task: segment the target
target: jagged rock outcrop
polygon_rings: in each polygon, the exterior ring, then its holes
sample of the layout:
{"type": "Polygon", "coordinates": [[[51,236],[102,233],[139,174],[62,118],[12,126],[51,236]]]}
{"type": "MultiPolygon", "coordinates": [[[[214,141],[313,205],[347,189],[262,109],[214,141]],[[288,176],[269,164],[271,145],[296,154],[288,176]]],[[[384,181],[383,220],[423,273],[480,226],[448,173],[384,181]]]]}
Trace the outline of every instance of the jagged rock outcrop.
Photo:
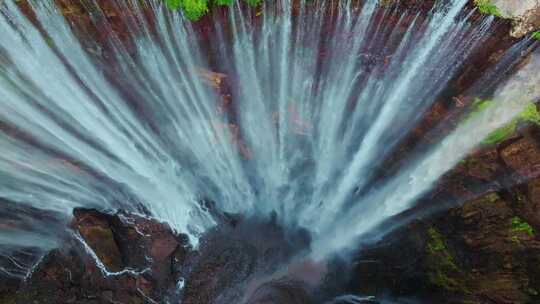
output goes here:
{"type": "Polygon", "coordinates": [[[176,258],[184,256],[189,249],[186,245],[187,239],[181,235],[176,235],[167,225],[135,215],[119,213],[112,215],[89,209],[75,209],[72,225],[73,233],[65,237],[63,246],[48,253],[42,258],[16,292],[10,291],[0,295],[0,299],[6,304],[73,303],[91,304],[106,303],[152,303],[153,299],[162,299],[175,290],[177,275],[172,269],[176,258]]]}
{"type": "Polygon", "coordinates": [[[530,32],[540,28],[540,1],[536,0],[491,0],[490,2],[497,8],[503,18],[511,19],[513,23],[513,27],[510,34],[514,37],[520,38],[530,32]]]}
{"type": "MultiPolygon", "coordinates": [[[[123,213],[109,214],[91,209],[76,209],[70,226],[71,232],[66,235],[62,246],[46,254],[32,270],[24,282],[0,278],[0,302],[4,304],[66,304],[70,303],[85,304],[118,303],[134,304],[171,302],[190,304],[233,303],[244,297],[245,288],[251,284],[264,283],[264,276],[274,273],[296,253],[308,244],[309,239],[303,232],[288,234],[272,220],[242,219],[232,215],[215,214],[219,225],[201,238],[199,248],[193,250],[187,243],[187,237],[173,232],[168,225],[138,215],[123,213]]],[[[278,287],[276,294],[284,291],[278,287]]]]}
{"type": "Polygon", "coordinates": [[[421,220],[415,220],[406,227],[397,231],[378,243],[363,250],[358,259],[352,289],[365,294],[383,295],[389,292],[395,296],[419,297],[427,303],[508,304],[538,303],[540,299],[540,239],[537,233],[540,229],[540,157],[540,126],[531,126],[494,147],[477,153],[465,160],[442,180],[432,196],[420,204],[427,208],[450,202],[465,202],[460,205],[421,220]]]}

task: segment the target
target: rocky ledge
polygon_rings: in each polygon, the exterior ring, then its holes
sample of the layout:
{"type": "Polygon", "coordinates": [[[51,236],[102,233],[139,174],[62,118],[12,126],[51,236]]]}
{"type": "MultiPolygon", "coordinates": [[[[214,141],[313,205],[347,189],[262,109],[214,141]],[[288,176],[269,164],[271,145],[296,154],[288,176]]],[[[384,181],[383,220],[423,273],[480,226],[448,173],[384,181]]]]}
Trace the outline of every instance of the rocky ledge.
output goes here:
{"type": "MultiPolygon", "coordinates": [[[[280,263],[287,260],[303,246],[307,246],[308,238],[302,232],[295,236],[287,234],[294,242],[285,242],[285,232],[272,221],[242,220],[231,215],[216,214],[219,224],[202,238],[197,251],[187,245],[187,236],[173,232],[168,225],[137,215],[120,212],[113,215],[91,209],[75,209],[73,218],[61,248],[52,250],[41,258],[24,281],[0,277],[0,303],[5,304],[76,304],[122,303],[127,304],[160,303],[206,304],[215,303],[233,303],[244,296],[238,286],[256,279],[258,274],[275,272],[280,263]]],[[[205,202],[211,209],[213,204],[205,202]]]]}
{"type": "Polygon", "coordinates": [[[168,226],[139,216],[123,214],[110,215],[93,210],[77,209],[74,213],[74,218],[71,224],[72,231],[65,239],[62,247],[51,251],[42,258],[25,281],[21,282],[17,291],[10,290],[0,295],[0,302],[5,304],[24,303],[79,303],[83,304],[114,303],[152,303],[154,298],[161,299],[163,294],[167,294],[176,284],[175,265],[185,256],[189,249],[186,245],[186,239],[180,235],[174,234],[168,226]]]}
{"type": "Polygon", "coordinates": [[[513,28],[510,34],[514,37],[522,37],[528,33],[537,29],[540,28],[540,1],[536,0],[474,0],[480,5],[484,5],[484,7],[491,7],[492,12],[503,18],[512,20],[513,28]]]}
{"type": "MultiPolygon", "coordinates": [[[[422,210],[445,210],[432,214],[425,214],[422,220],[416,218],[404,227],[388,235],[383,239],[362,249],[356,260],[355,277],[349,286],[351,291],[380,296],[391,294],[391,296],[421,299],[420,303],[501,304],[513,304],[540,303],[540,185],[540,127],[530,126],[496,145],[477,152],[444,177],[431,195],[423,200],[418,208],[422,210]]],[[[410,218],[405,214],[404,219],[410,218]]]]}

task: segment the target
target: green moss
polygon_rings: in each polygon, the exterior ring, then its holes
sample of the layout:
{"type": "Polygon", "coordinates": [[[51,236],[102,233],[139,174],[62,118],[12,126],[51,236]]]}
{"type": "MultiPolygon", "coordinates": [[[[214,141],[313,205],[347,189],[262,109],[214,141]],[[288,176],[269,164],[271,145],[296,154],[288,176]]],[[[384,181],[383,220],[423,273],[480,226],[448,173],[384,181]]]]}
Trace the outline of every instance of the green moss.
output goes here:
{"type": "Polygon", "coordinates": [[[492,3],[491,0],[475,0],[474,2],[478,8],[480,12],[480,13],[488,15],[494,15],[492,16],[502,17],[502,15],[497,6],[492,3]]]}
{"type": "Polygon", "coordinates": [[[259,5],[262,1],[263,0],[244,0],[247,4],[251,6],[255,6],[259,5]]]}
{"type": "Polygon", "coordinates": [[[443,237],[435,228],[432,227],[428,229],[429,240],[427,246],[428,254],[432,257],[437,256],[437,266],[440,266],[448,270],[458,270],[458,268],[454,261],[453,256],[449,252],[445,241],[443,237]]]}
{"type": "Polygon", "coordinates": [[[446,290],[453,291],[458,291],[462,289],[463,287],[457,280],[447,276],[447,275],[441,272],[436,272],[434,273],[430,273],[429,275],[429,279],[431,283],[437,286],[446,290]]]}
{"type": "MultiPolygon", "coordinates": [[[[209,8],[211,5],[226,6],[233,4],[235,0],[164,0],[168,8],[174,10],[182,9],[186,17],[191,20],[197,20],[199,19],[209,12],[209,8]]],[[[242,0],[251,6],[256,6],[260,4],[263,0],[242,0]]]]}
{"type": "Polygon", "coordinates": [[[445,290],[450,291],[468,293],[465,282],[463,273],[456,264],[453,256],[450,252],[443,237],[435,228],[431,227],[427,231],[429,239],[427,245],[427,265],[430,270],[428,272],[428,278],[431,284],[445,290]]]}
{"type": "Polygon", "coordinates": [[[214,0],[214,2],[216,5],[223,6],[228,6],[232,4],[234,0],[214,0]]]}
{"type": "MultiPolygon", "coordinates": [[[[517,131],[519,124],[524,122],[533,123],[540,125],[540,114],[535,103],[529,103],[524,109],[517,117],[510,122],[504,126],[494,131],[485,138],[482,142],[482,144],[489,145],[496,144],[506,139],[517,131]]],[[[466,120],[470,119],[477,115],[494,104],[492,101],[493,100],[476,98],[475,99],[472,105],[472,109],[466,120]]]]}
{"type": "MultiPolygon", "coordinates": [[[[516,131],[517,125],[517,120],[515,120],[505,126],[494,131],[485,138],[482,142],[482,144],[489,145],[498,143],[505,139],[516,131]]],[[[479,114],[488,108],[493,105],[493,100],[476,98],[475,99],[472,105],[472,110],[466,119],[468,120],[479,114]]]]}
{"type": "Polygon", "coordinates": [[[540,125],[540,114],[538,111],[537,106],[535,103],[531,103],[526,106],[526,108],[520,113],[519,117],[521,120],[533,123],[538,124],[540,125]]]}
{"type": "Polygon", "coordinates": [[[494,192],[490,193],[486,195],[485,195],[484,199],[490,202],[491,203],[493,203],[499,200],[500,199],[498,194],[494,192]]]}
{"type": "Polygon", "coordinates": [[[530,236],[534,237],[535,233],[534,230],[529,224],[519,217],[513,217],[511,221],[511,231],[514,233],[519,233],[523,232],[529,235],[530,236]]]}
{"type": "Polygon", "coordinates": [[[188,19],[193,20],[197,20],[206,14],[209,10],[208,5],[209,5],[208,0],[166,0],[166,2],[171,9],[176,9],[181,8],[188,19]]]}
{"type": "Polygon", "coordinates": [[[234,0],[216,0],[213,2],[217,5],[220,5],[227,6],[232,4],[234,0]]]}
{"type": "Polygon", "coordinates": [[[482,144],[489,145],[498,143],[504,140],[516,132],[518,123],[518,120],[513,120],[513,121],[506,125],[494,131],[487,136],[482,142],[482,144]]]}
{"type": "Polygon", "coordinates": [[[493,104],[492,100],[488,99],[483,99],[476,97],[473,102],[472,106],[472,110],[469,115],[467,119],[469,119],[477,115],[489,107],[493,104]]]}
{"type": "Polygon", "coordinates": [[[433,253],[443,251],[447,250],[446,249],[446,245],[444,241],[442,235],[434,228],[432,227],[428,229],[428,233],[430,240],[428,243],[428,247],[429,253],[433,253]]]}
{"type": "Polygon", "coordinates": [[[169,9],[175,10],[180,8],[182,3],[182,0],[165,0],[165,3],[169,9]]]}
{"type": "Polygon", "coordinates": [[[531,35],[533,39],[540,40],[540,31],[535,31],[537,32],[533,32],[531,35]]]}

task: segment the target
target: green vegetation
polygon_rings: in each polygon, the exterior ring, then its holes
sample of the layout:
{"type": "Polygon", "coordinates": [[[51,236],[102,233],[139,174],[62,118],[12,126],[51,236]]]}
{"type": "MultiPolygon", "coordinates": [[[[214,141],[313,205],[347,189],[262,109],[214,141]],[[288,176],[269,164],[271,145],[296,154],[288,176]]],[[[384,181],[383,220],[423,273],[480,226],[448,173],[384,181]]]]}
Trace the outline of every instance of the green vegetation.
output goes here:
{"type": "Polygon", "coordinates": [[[171,9],[175,10],[180,8],[182,4],[183,1],[181,0],[165,0],[165,3],[169,9],[171,9]]]}
{"type": "MultiPolygon", "coordinates": [[[[186,17],[191,20],[197,20],[209,12],[210,5],[225,6],[231,5],[235,0],[165,0],[167,7],[174,10],[182,9],[186,17]]],[[[263,0],[242,0],[251,6],[256,6],[260,4],[263,0]]]]}
{"type": "Polygon", "coordinates": [[[493,192],[484,196],[484,200],[485,200],[491,203],[497,202],[500,198],[498,194],[494,192],[493,192]]]}
{"type": "Polygon", "coordinates": [[[495,144],[500,142],[504,140],[517,131],[517,120],[513,120],[512,122],[494,131],[490,134],[482,142],[483,144],[488,145],[495,144]]]}
{"type": "Polygon", "coordinates": [[[520,113],[519,118],[521,120],[537,124],[540,124],[540,114],[535,103],[531,103],[526,106],[526,108],[520,113]]]}
{"type": "Polygon", "coordinates": [[[469,119],[470,118],[480,113],[484,110],[488,108],[492,103],[492,100],[486,99],[481,99],[477,97],[477,98],[474,99],[472,106],[473,109],[469,115],[469,119]]]}
{"type": "Polygon", "coordinates": [[[516,244],[519,245],[521,244],[521,242],[518,237],[514,235],[515,236],[511,236],[511,241],[516,244]]]}
{"type": "Polygon", "coordinates": [[[442,235],[435,228],[431,227],[427,231],[429,238],[427,246],[427,265],[429,269],[428,274],[429,279],[432,284],[442,289],[449,291],[468,293],[467,289],[464,282],[465,278],[463,273],[456,264],[453,256],[450,252],[442,235]]]}
{"type": "Polygon", "coordinates": [[[430,238],[430,240],[428,243],[428,252],[432,254],[436,253],[437,252],[446,251],[447,248],[442,236],[435,228],[432,227],[428,229],[428,234],[430,238]]]}
{"type": "Polygon", "coordinates": [[[165,0],[167,5],[171,9],[175,10],[181,8],[188,19],[192,20],[196,20],[200,18],[207,13],[209,9],[208,6],[209,5],[208,0],[165,0]]]}
{"type": "Polygon", "coordinates": [[[502,17],[502,15],[497,6],[492,3],[491,0],[475,0],[474,2],[482,14],[491,15],[498,17],[502,17]]]}
{"type": "Polygon", "coordinates": [[[228,6],[232,4],[234,0],[216,0],[213,2],[217,5],[224,6],[228,6]]]}
{"type": "Polygon", "coordinates": [[[529,235],[530,236],[534,237],[535,233],[534,230],[529,224],[519,217],[513,217],[511,221],[511,231],[514,233],[519,233],[523,232],[529,235]]]}
{"type": "Polygon", "coordinates": [[[243,0],[247,3],[252,6],[256,6],[260,4],[263,1],[261,0],[243,0]]]}
{"type": "MultiPolygon", "coordinates": [[[[506,125],[494,131],[485,138],[481,143],[487,145],[496,144],[504,140],[516,132],[520,123],[534,123],[540,125],[540,114],[535,103],[529,103],[525,108],[518,116],[506,125]]],[[[492,100],[476,98],[472,106],[473,109],[469,115],[467,119],[469,119],[480,113],[489,107],[493,104],[492,100]]]]}
{"type": "Polygon", "coordinates": [[[540,40],[540,31],[535,31],[537,32],[533,32],[531,36],[532,36],[533,39],[540,40]]]}

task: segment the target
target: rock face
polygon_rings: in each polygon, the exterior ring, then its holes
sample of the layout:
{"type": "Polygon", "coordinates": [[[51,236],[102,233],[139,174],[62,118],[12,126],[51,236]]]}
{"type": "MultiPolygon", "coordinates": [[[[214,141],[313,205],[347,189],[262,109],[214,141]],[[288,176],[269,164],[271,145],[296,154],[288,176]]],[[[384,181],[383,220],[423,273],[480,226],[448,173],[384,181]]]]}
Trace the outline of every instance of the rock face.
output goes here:
{"type": "Polygon", "coordinates": [[[540,1],[536,0],[491,0],[491,3],[497,7],[503,18],[511,19],[513,23],[513,28],[510,34],[514,37],[520,38],[530,32],[540,28],[540,1]]]}
{"type": "Polygon", "coordinates": [[[152,303],[153,299],[163,299],[176,285],[176,275],[173,271],[174,257],[183,256],[190,249],[186,247],[186,239],[173,233],[168,226],[142,217],[124,214],[108,215],[95,210],[75,209],[72,225],[74,235],[65,239],[62,247],[46,254],[29,277],[16,292],[11,291],[0,295],[1,303],[11,304],[42,303],[81,303],[85,304],[96,303],[152,303]]]}
{"type": "MultiPolygon", "coordinates": [[[[182,267],[181,276],[186,278],[186,284],[183,293],[182,304],[219,304],[240,303],[245,293],[250,294],[253,287],[265,282],[267,276],[277,273],[297,253],[306,248],[310,239],[302,232],[294,233],[286,232],[272,221],[256,220],[245,220],[230,218],[225,218],[223,222],[218,228],[211,231],[204,237],[198,250],[187,257],[182,267]]],[[[290,302],[277,302],[285,304],[290,302]]]]}
{"type": "MultiPolygon", "coordinates": [[[[0,277],[0,304],[36,304],[65,303],[90,304],[113,303],[140,304],[146,303],[223,304],[235,303],[244,297],[246,285],[263,283],[266,275],[274,273],[296,253],[307,245],[309,239],[302,233],[289,235],[273,221],[241,220],[230,215],[215,214],[220,224],[204,236],[198,249],[193,251],[187,244],[187,236],[175,234],[167,225],[139,216],[125,213],[109,214],[90,209],[76,209],[71,224],[72,233],[66,235],[63,246],[48,253],[37,264],[24,282],[0,277]]],[[[288,284],[274,290],[276,295],[286,296],[288,284]]],[[[304,296],[305,291],[299,288],[299,293],[291,301],[304,296]]]]}
{"type": "Polygon", "coordinates": [[[464,203],[425,219],[413,221],[406,227],[388,236],[378,243],[363,250],[358,259],[351,290],[365,294],[380,295],[389,293],[401,297],[420,297],[425,303],[510,304],[540,303],[540,239],[538,235],[540,228],[540,157],[540,127],[533,126],[494,147],[478,153],[467,159],[441,181],[437,190],[422,204],[423,208],[451,201],[464,203]]]}

